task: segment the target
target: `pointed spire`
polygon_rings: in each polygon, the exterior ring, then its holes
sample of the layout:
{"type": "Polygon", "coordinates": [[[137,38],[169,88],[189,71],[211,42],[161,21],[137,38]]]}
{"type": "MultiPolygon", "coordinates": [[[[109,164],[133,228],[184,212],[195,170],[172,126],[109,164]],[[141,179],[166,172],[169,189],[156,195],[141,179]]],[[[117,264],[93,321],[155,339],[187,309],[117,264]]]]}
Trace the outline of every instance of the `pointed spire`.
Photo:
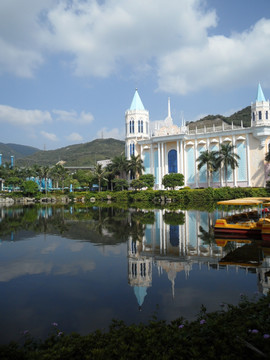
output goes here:
{"type": "Polygon", "coordinates": [[[168,118],[171,118],[171,114],[170,101],[170,96],[168,99],[168,118]]]}
{"type": "Polygon", "coordinates": [[[258,92],[256,101],[259,102],[267,101],[265,99],[265,97],[261,87],[260,83],[259,82],[258,88],[258,92]]]}
{"type": "Polygon", "coordinates": [[[130,110],[145,110],[144,106],[138,93],[138,91],[136,88],[135,92],[130,108],[130,110]]]}

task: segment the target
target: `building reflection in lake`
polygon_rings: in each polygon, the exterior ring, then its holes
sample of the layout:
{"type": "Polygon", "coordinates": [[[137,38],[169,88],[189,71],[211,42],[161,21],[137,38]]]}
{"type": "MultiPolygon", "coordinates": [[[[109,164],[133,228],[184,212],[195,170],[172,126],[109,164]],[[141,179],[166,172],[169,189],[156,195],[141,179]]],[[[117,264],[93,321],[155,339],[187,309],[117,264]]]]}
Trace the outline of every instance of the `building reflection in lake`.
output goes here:
{"type": "MultiPolygon", "coordinates": [[[[215,239],[212,225],[219,214],[196,211],[190,211],[178,212],[184,219],[183,224],[176,225],[174,221],[170,223],[164,221],[166,214],[166,210],[155,210],[155,220],[154,224],[147,224],[143,238],[139,240],[130,237],[128,243],[128,273],[129,283],[134,289],[134,291],[140,310],[147,294],[147,289],[152,286],[152,282],[153,268],[157,268],[158,274],[162,274],[165,271],[171,284],[173,298],[175,294],[175,280],[178,272],[184,272],[187,280],[194,264],[198,264],[199,268],[205,265],[211,269],[228,269],[233,267],[236,272],[241,268],[248,272],[256,272],[258,279],[258,291],[266,295],[270,287],[270,249],[264,248],[255,244],[253,248],[251,246],[252,241],[234,240],[229,240],[215,239]]],[[[174,213],[177,218],[177,212],[174,213]]]]}

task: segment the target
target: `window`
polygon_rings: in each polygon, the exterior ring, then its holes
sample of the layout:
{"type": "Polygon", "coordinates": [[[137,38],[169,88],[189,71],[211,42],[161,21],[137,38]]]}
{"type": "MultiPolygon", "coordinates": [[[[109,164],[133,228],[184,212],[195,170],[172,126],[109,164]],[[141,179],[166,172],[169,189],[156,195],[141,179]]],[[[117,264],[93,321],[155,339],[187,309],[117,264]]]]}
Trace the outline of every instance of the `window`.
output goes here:
{"type": "Polygon", "coordinates": [[[130,125],[129,123],[130,127],[130,134],[133,134],[134,132],[134,120],[132,120],[134,119],[130,120],[130,125]]]}
{"type": "Polygon", "coordinates": [[[143,133],[143,120],[139,120],[138,123],[138,133],[143,133]]]}
{"type": "Polygon", "coordinates": [[[136,144],[132,143],[130,145],[130,156],[131,156],[135,154],[135,145],[136,144]]]}
{"type": "Polygon", "coordinates": [[[252,115],[253,117],[253,121],[255,121],[255,113],[253,111],[252,115]]]}
{"type": "Polygon", "coordinates": [[[177,173],[177,151],[175,150],[170,150],[168,154],[168,172],[171,173],[177,173]]]}
{"type": "Polygon", "coordinates": [[[259,120],[263,119],[262,118],[262,113],[263,112],[259,111],[259,120]]]}
{"type": "Polygon", "coordinates": [[[265,116],[266,120],[268,120],[268,112],[267,110],[265,116]]]}

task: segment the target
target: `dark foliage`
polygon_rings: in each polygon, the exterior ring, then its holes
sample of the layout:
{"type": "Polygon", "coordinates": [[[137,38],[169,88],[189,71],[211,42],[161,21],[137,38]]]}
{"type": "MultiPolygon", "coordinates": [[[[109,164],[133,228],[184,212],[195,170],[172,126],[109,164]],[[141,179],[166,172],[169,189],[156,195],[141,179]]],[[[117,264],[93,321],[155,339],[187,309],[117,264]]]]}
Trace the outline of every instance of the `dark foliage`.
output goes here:
{"type": "Polygon", "coordinates": [[[22,346],[14,342],[0,347],[0,356],[2,360],[16,359],[53,360],[121,359],[198,359],[202,360],[207,359],[237,360],[242,359],[261,359],[270,357],[270,317],[269,313],[270,299],[269,295],[254,301],[248,301],[243,295],[238,306],[234,306],[227,304],[221,304],[221,310],[213,313],[208,313],[203,305],[196,321],[189,322],[180,318],[168,324],[164,321],[154,318],[147,324],[131,325],[127,326],[123,321],[113,321],[108,332],[97,331],[85,336],[74,333],[67,335],[63,334],[56,326],[51,335],[44,341],[37,341],[29,334],[25,334],[25,340],[22,346]]]}

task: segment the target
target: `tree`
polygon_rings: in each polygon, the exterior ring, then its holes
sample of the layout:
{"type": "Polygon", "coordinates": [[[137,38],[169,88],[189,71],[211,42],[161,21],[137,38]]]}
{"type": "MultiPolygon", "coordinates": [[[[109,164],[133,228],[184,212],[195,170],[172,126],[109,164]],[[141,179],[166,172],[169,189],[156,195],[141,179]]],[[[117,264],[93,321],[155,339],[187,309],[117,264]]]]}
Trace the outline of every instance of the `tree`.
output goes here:
{"type": "Polygon", "coordinates": [[[28,196],[33,196],[37,194],[38,192],[38,186],[36,182],[32,180],[27,180],[29,181],[24,181],[21,187],[21,189],[23,193],[23,195],[28,196]]]}
{"type": "Polygon", "coordinates": [[[144,183],[142,180],[138,179],[133,179],[130,184],[131,187],[137,190],[138,188],[139,190],[143,188],[145,184],[144,183]]]}
{"type": "Polygon", "coordinates": [[[114,186],[114,190],[119,191],[128,189],[128,183],[126,179],[121,179],[117,178],[113,180],[114,186]]]}
{"type": "Polygon", "coordinates": [[[206,151],[201,152],[200,156],[195,160],[199,162],[198,166],[198,170],[199,170],[205,165],[206,165],[207,177],[207,183],[208,187],[210,187],[212,176],[214,171],[216,171],[217,167],[217,163],[216,165],[217,159],[217,152],[215,151],[210,151],[206,150],[206,151]]]}
{"type": "Polygon", "coordinates": [[[40,179],[38,180],[39,182],[39,186],[41,191],[42,184],[41,183],[42,179],[41,172],[41,166],[37,164],[34,164],[32,169],[33,171],[33,175],[34,177],[40,179]]]}
{"type": "Polygon", "coordinates": [[[47,195],[47,181],[49,174],[50,170],[49,166],[41,166],[40,170],[41,182],[44,177],[45,187],[45,192],[47,195]]]}
{"type": "Polygon", "coordinates": [[[131,155],[131,157],[129,161],[128,168],[128,169],[131,173],[132,177],[136,179],[138,174],[140,176],[145,169],[143,163],[143,162],[140,157],[140,155],[134,156],[136,155],[131,155]]]}
{"type": "Polygon", "coordinates": [[[174,189],[177,186],[183,186],[184,184],[184,175],[179,173],[171,173],[164,175],[164,176],[162,180],[162,186],[163,184],[165,188],[170,188],[174,189]]]}
{"type": "Polygon", "coordinates": [[[266,162],[270,162],[270,151],[268,151],[265,156],[265,160],[266,162]]]}
{"type": "Polygon", "coordinates": [[[226,186],[227,186],[228,169],[229,165],[233,171],[237,166],[238,168],[238,161],[236,160],[240,159],[239,155],[233,152],[235,146],[228,143],[229,144],[221,144],[220,150],[217,152],[218,158],[217,156],[216,164],[217,168],[219,168],[223,167],[224,169],[224,174],[226,186]]]}
{"type": "Polygon", "coordinates": [[[142,187],[152,188],[154,187],[155,178],[154,175],[150,174],[144,174],[140,176],[139,179],[140,180],[144,183],[144,186],[142,187]]]}
{"type": "Polygon", "coordinates": [[[50,174],[53,180],[56,182],[55,187],[59,188],[58,187],[58,182],[60,179],[62,187],[62,191],[63,191],[64,183],[65,178],[67,177],[67,173],[65,169],[62,165],[58,164],[51,168],[50,174]]]}
{"type": "Polygon", "coordinates": [[[92,172],[88,170],[87,171],[85,170],[79,169],[73,176],[74,180],[75,179],[79,182],[81,187],[87,186],[90,190],[93,184],[94,177],[92,172]]]}
{"type": "Polygon", "coordinates": [[[117,175],[121,177],[122,178],[124,178],[127,171],[128,171],[129,163],[127,159],[124,155],[121,154],[120,156],[116,156],[112,159],[112,163],[108,165],[108,170],[110,170],[112,172],[114,176],[117,175]]]}
{"type": "Polygon", "coordinates": [[[101,164],[97,164],[95,167],[94,172],[94,177],[96,177],[98,182],[99,188],[99,193],[101,189],[101,181],[103,180],[107,181],[106,174],[106,168],[102,168],[102,165],[101,164]]]}

